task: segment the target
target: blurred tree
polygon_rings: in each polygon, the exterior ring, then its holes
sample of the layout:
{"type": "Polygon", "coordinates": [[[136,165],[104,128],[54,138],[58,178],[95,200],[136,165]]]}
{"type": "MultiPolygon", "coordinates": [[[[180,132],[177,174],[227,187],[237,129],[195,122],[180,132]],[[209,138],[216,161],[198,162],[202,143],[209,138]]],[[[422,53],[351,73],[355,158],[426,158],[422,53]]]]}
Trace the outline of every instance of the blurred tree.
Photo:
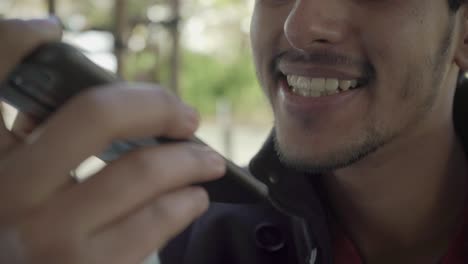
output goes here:
{"type": "MultiPolygon", "coordinates": [[[[200,109],[202,113],[213,114],[215,110],[216,100],[220,98],[226,98],[231,101],[235,112],[240,115],[265,114],[267,107],[257,108],[266,105],[256,81],[249,51],[249,17],[254,0],[194,0],[192,1],[181,1],[182,59],[180,66],[180,84],[181,96],[187,101],[200,109]]],[[[166,27],[170,24],[167,0],[128,0],[128,53],[124,75],[127,80],[160,82],[167,87],[170,83],[170,53],[173,43],[166,27]]],[[[70,29],[84,30],[93,29],[112,31],[114,18],[113,11],[115,0],[56,0],[56,13],[70,29]],[[80,25],[80,27],[72,27],[73,23],[80,25]]],[[[0,0],[0,13],[10,16],[27,16],[28,12],[32,16],[47,14],[47,0],[0,0]]]]}
{"type": "Polygon", "coordinates": [[[56,0],[48,0],[48,10],[49,14],[55,14],[56,12],[56,0]]]}
{"type": "Polygon", "coordinates": [[[234,114],[238,117],[258,120],[269,114],[267,104],[257,83],[250,55],[247,51],[241,54],[236,60],[226,63],[215,57],[186,51],[184,54],[184,61],[181,76],[182,87],[181,94],[182,98],[198,109],[202,114],[209,115],[213,115],[216,109],[216,101],[220,99],[227,99],[232,103],[234,114]]]}

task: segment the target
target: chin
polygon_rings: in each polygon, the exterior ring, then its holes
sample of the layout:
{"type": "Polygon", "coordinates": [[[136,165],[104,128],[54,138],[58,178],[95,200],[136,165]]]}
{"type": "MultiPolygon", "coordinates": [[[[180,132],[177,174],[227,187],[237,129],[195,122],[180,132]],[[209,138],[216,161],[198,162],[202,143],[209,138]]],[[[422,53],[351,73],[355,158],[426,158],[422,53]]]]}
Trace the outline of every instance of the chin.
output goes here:
{"type": "Polygon", "coordinates": [[[336,140],[322,141],[318,141],[305,143],[296,137],[293,139],[287,137],[283,137],[277,132],[275,136],[275,148],[281,162],[286,166],[295,170],[307,173],[318,174],[331,172],[343,168],[348,167],[364,159],[368,156],[375,152],[391,140],[391,139],[374,134],[369,134],[359,139],[351,140],[348,142],[337,142],[336,140]]]}

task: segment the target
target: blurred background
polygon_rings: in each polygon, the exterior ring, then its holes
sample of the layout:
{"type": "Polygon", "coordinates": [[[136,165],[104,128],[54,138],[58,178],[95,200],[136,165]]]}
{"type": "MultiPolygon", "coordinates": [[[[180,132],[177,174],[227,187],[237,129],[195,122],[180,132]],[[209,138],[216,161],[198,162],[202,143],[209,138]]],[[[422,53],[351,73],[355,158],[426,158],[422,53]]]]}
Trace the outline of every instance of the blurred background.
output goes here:
{"type": "Polygon", "coordinates": [[[102,0],[97,1],[85,0],[0,0],[0,18],[36,18],[54,14],[61,19],[65,28],[63,40],[80,48],[94,62],[130,81],[141,81],[157,83],[175,92],[185,101],[199,110],[202,116],[202,124],[197,135],[221,153],[241,166],[245,166],[261,145],[272,127],[272,119],[267,102],[256,80],[250,52],[249,27],[254,0],[193,0],[189,1],[175,0],[102,0]]]}

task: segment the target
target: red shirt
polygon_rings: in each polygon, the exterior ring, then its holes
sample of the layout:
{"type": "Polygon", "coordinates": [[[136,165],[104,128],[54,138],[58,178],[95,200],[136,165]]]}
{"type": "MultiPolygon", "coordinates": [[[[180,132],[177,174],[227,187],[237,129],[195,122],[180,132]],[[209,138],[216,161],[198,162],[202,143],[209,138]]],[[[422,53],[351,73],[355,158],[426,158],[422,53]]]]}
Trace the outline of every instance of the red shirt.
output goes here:
{"type": "MultiPolygon", "coordinates": [[[[442,258],[441,264],[464,264],[468,263],[468,211],[466,211],[464,219],[464,223],[460,229],[452,242],[446,255],[442,258]]],[[[340,233],[339,228],[333,231],[333,240],[334,260],[334,264],[361,264],[363,263],[357,249],[351,240],[341,231],[340,233]]]]}

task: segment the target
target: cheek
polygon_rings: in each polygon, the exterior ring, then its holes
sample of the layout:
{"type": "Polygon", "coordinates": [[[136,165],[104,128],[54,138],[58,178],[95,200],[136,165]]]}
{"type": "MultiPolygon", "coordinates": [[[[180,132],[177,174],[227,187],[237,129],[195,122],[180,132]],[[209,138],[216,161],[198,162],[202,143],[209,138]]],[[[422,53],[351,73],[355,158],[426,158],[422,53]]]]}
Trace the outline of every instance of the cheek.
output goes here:
{"type": "Polygon", "coordinates": [[[271,60],[273,59],[275,47],[274,34],[270,28],[265,26],[268,24],[268,19],[265,18],[265,16],[256,11],[252,18],[250,35],[253,59],[255,67],[255,71],[258,80],[261,87],[268,96],[271,99],[269,86],[273,85],[270,75],[271,69],[271,60]]]}
{"type": "Polygon", "coordinates": [[[286,5],[276,6],[269,6],[259,1],[256,5],[252,16],[250,36],[253,51],[253,55],[259,76],[261,80],[259,81],[263,82],[263,78],[267,79],[273,58],[287,48],[287,43],[285,40],[283,31],[284,23],[286,20],[290,10],[290,6],[286,5]]]}
{"type": "Polygon", "coordinates": [[[375,124],[375,128],[381,132],[393,134],[404,129],[419,121],[431,106],[434,95],[434,61],[438,54],[438,48],[427,43],[440,43],[439,39],[435,42],[433,36],[422,31],[417,39],[410,31],[389,29],[389,31],[372,34],[379,37],[371,37],[362,43],[372,44],[373,49],[366,48],[371,51],[369,55],[376,71],[376,79],[368,94],[369,98],[368,112],[369,124],[375,124]]]}
{"type": "Polygon", "coordinates": [[[403,103],[407,100],[414,100],[418,93],[420,97],[428,87],[432,85],[434,69],[442,34],[436,34],[427,29],[428,25],[421,24],[414,21],[401,21],[390,27],[386,22],[376,23],[372,27],[368,27],[368,33],[363,34],[368,39],[364,39],[362,43],[368,45],[365,49],[369,51],[369,56],[376,71],[376,88],[371,92],[373,97],[385,105],[387,103],[391,103],[395,111],[397,105],[403,103]],[[382,28],[388,28],[384,31],[380,30],[382,28]]]}
{"type": "Polygon", "coordinates": [[[252,51],[254,61],[256,69],[257,76],[263,87],[264,80],[263,82],[262,78],[263,74],[261,69],[263,68],[262,65],[263,58],[265,58],[265,51],[267,48],[265,45],[265,38],[263,28],[264,21],[262,21],[262,15],[256,10],[253,15],[252,18],[250,30],[250,35],[252,51]]]}
{"type": "Polygon", "coordinates": [[[387,131],[391,133],[397,133],[419,122],[424,117],[428,110],[433,107],[434,101],[437,94],[437,86],[434,82],[434,66],[429,61],[434,60],[434,54],[423,52],[425,44],[421,44],[421,49],[405,46],[407,44],[400,43],[396,44],[387,44],[392,47],[385,50],[386,54],[382,51],[377,71],[378,73],[376,83],[369,94],[370,98],[370,117],[376,125],[376,129],[382,131],[387,131]]]}

